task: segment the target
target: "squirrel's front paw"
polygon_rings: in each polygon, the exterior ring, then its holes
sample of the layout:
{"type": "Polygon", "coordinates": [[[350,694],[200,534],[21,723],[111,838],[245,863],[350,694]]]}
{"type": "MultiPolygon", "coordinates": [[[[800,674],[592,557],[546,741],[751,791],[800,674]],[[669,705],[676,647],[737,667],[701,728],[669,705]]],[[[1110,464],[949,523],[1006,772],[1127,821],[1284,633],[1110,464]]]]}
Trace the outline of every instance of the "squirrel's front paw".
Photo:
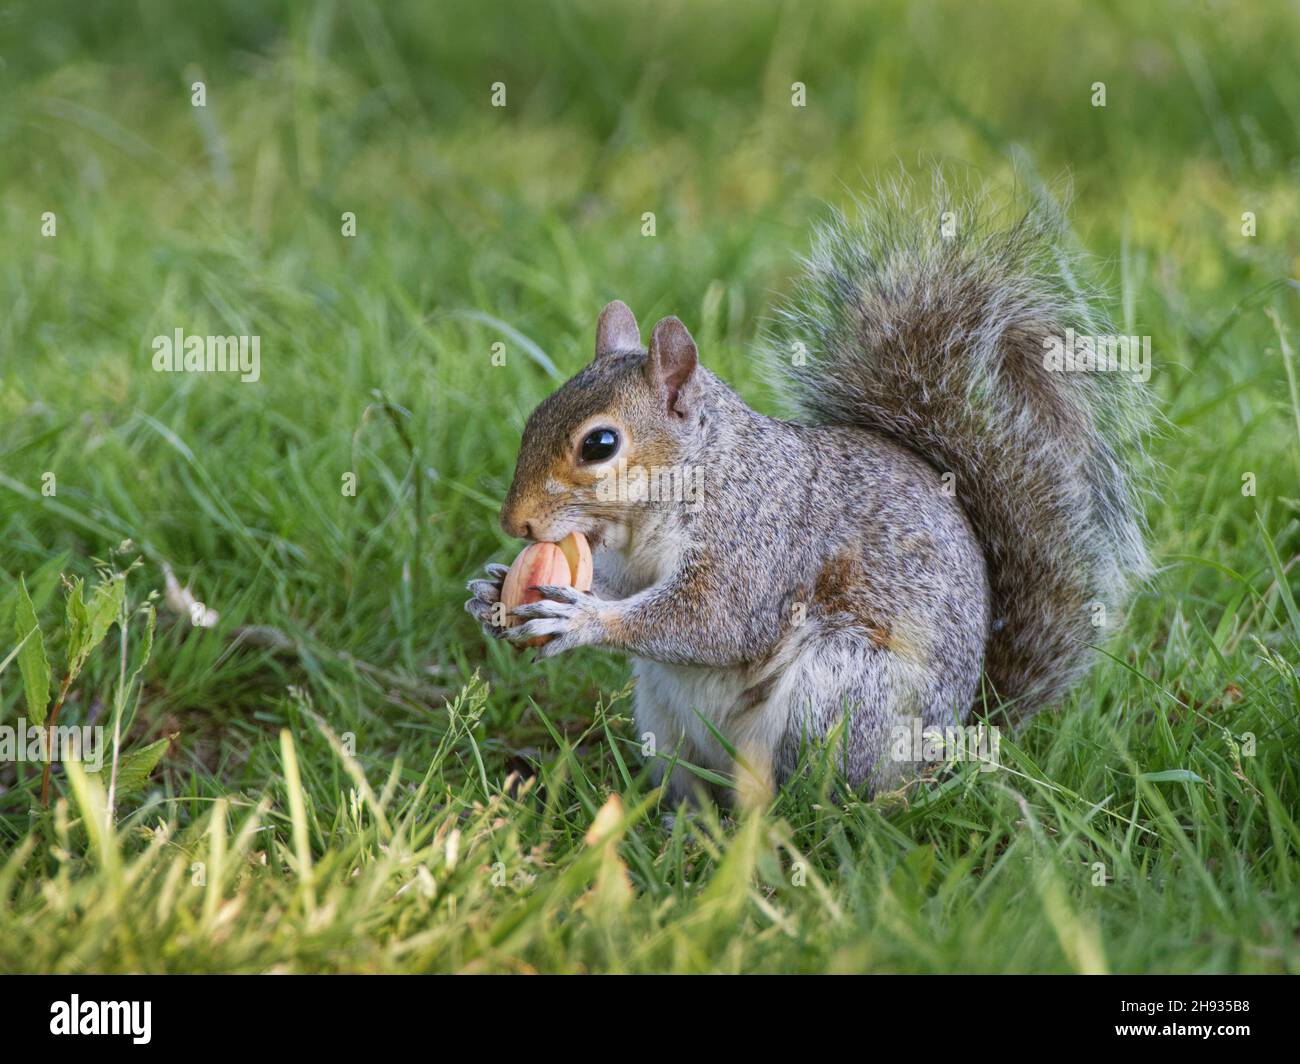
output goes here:
{"type": "Polygon", "coordinates": [[[486,634],[499,639],[506,635],[504,609],[500,602],[502,583],[509,570],[509,566],[493,563],[484,566],[489,579],[477,579],[469,581],[467,588],[473,595],[465,604],[465,609],[480,622],[486,634]]]}
{"type": "Polygon", "coordinates": [[[540,601],[516,607],[510,614],[527,622],[506,630],[505,637],[516,644],[525,644],[531,639],[550,636],[546,643],[538,648],[538,655],[543,658],[554,656],[577,647],[602,643],[606,640],[605,612],[609,604],[590,593],[565,586],[539,585],[535,588],[544,598],[540,601]]]}

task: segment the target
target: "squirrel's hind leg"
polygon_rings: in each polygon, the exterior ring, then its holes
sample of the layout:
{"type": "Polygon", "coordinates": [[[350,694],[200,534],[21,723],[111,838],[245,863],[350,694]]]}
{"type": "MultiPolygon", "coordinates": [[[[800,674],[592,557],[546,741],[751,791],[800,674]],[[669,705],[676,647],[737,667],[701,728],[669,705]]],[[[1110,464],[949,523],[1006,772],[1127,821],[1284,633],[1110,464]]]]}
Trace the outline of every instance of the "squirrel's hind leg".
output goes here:
{"type": "Polygon", "coordinates": [[[828,757],[855,790],[865,789],[870,796],[892,789],[917,773],[921,760],[910,739],[924,728],[958,722],[972,703],[979,667],[964,670],[950,662],[929,665],[903,648],[885,648],[856,629],[848,628],[807,639],[798,655],[776,678],[765,714],[784,717],[785,727],[774,757],[780,781],[791,778],[806,750],[814,757],[828,757]]]}

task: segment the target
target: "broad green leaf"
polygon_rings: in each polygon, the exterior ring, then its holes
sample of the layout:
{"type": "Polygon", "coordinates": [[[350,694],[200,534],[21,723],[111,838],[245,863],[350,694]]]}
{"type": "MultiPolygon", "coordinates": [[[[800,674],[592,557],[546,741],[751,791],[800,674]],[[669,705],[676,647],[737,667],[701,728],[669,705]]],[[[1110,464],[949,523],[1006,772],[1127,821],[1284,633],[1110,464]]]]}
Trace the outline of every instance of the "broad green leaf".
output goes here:
{"type": "MultiPolygon", "coordinates": [[[[113,623],[118,620],[125,596],[125,578],[119,573],[95,587],[89,602],[84,605],[85,622],[75,656],[70,645],[69,658],[69,674],[75,677],[81,670],[90,654],[104,639],[113,623]]],[[[73,608],[70,599],[69,610],[73,608]]]]}
{"type": "Polygon", "coordinates": [[[71,588],[67,594],[66,611],[66,619],[68,640],[67,655],[68,668],[71,673],[74,662],[81,653],[89,626],[88,616],[83,596],[84,581],[78,576],[71,581],[71,588]]]}
{"type": "MultiPolygon", "coordinates": [[[[119,758],[115,787],[115,794],[120,795],[142,787],[162,757],[177,732],[123,755],[119,758]]],[[[110,785],[112,774],[111,764],[106,764],[98,774],[106,787],[110,785]]]]}
{"type": "Polygon", "coordinates": [[[1150,782],[1183,782],[1204,784],[1205,780],[1193,771],[1185,769],[1171,769],[1162,771],[1143,773],[1138,776],[1139,780],[1150,782]]]}
{"type": "Polygon", "coordinates": [[[18,658],[20,670],[24,684],[30,722],[38,726],[44,724],[49,701],[51,671],[43,638],[31,599],[25,585],[25,580],[20,576],[19,596],[16,611],[16,635],[25,641],[18,658]]]}

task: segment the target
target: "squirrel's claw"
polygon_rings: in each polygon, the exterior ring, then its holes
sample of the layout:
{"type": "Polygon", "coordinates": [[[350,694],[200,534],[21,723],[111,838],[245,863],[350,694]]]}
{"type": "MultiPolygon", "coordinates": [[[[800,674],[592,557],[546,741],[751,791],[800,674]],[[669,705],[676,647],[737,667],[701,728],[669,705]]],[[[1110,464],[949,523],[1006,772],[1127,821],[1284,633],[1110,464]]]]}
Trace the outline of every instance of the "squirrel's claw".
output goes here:
{"type": "Polygon", "coordinates": [[[559,619],[565,619],[573,617],[575,613],[576,602],[554,601],[545,599],[533,603],[525,604],[516,607],[510,611],[511,616],[525,620],[538,618],[559,619]]]}
{"type": "Polygon", "coordinates": [[[572,642],[572,622],[568,618],[550,617],[539,617],[507,629],[503,636],[517,646],[523,646],[533,640],[543,636],[552,636],[549,640],[536,648],[538,657],[548,658],[579,644],[572,642]]]}
{"type": "Polygon", "coordinates": [[[548,618],[539,618],[520,625],[507,629],[506,638],[515,643],[525,643],[536,638],[555,634],[564,627],[564,623],[560,620],[548,618]]]}
{"type": "Polygon", "coordinates": [[[535,589],[546,599],[575,606],[580,603],[584,596],[588,597],[589,593],[580,591],[570,586],[556,585],[536,585],[535,589]]]}
{"type": "Polygon", "coordinates": [[[562,619],[573,618],[583,611],[585,600],[593,600],[593,596],[570,587],[554,585],[536,585],[535,590],[546,597],[536,602],[520,605],[510,611],[512,616],[522,619],[532,619],[539,618],[562,619]]]}
{"type": "Polygon", "coordinates": [[[487,579],[474,579],[466,585],[473,597],[470,601],[482,601],[491,604],[500,600],[501,582],[487,579]]]}
{"type": "Polygon", "coordinates": [[[563,635],[557,635],[541,646],[536,649],[536,654],[539,659],[550,658],[583,645],[582,641],[574,632],[563,635]]]}

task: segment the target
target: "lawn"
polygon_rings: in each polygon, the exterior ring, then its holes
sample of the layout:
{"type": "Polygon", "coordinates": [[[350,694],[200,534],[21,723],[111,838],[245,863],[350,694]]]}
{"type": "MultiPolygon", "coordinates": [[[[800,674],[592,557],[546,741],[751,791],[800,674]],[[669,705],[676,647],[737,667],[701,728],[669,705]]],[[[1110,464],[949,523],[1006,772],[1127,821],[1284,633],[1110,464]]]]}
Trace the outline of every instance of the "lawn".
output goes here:
{"type": "Polygon", "coordinates": [[[58,690],[83,648],[58,721],[119,734],[119,774],[56,767],[43,805],[41,764],[0,761],[0,971],[369,972],[1300,971],[1300,285],[1300,17],[1290,5],[950,3],[463,4],[82,4],[56,0],[7,11],[0,26],[0,726],[32,714],[17,647],[30,601],[58,690]],[[962,764],[874,801],[833,798],[833,775],[818,766],[763,808],[672,818],[642,766],[626,660],[591,648],[541,663],[485,638],[463,608],[466,580],[518,550],[496,523],[530,408],[589,359],[600,306],[620,297],[647,323],[676,313],[698,339],[702,359],[762,411],[777,411],[752,355],[765,317],[791,285],[812,224],[880,177],[937,163],[1002,188],[1072,189],[1072,222],[1125,334],[1150,336],[1161,415],[1148,515],[1158,572],[1082,687],[1003,743],[997,772],[962,764]],[[258,375],[155,372],[155,338],[176,333],[258,336],[258,375]]]}

